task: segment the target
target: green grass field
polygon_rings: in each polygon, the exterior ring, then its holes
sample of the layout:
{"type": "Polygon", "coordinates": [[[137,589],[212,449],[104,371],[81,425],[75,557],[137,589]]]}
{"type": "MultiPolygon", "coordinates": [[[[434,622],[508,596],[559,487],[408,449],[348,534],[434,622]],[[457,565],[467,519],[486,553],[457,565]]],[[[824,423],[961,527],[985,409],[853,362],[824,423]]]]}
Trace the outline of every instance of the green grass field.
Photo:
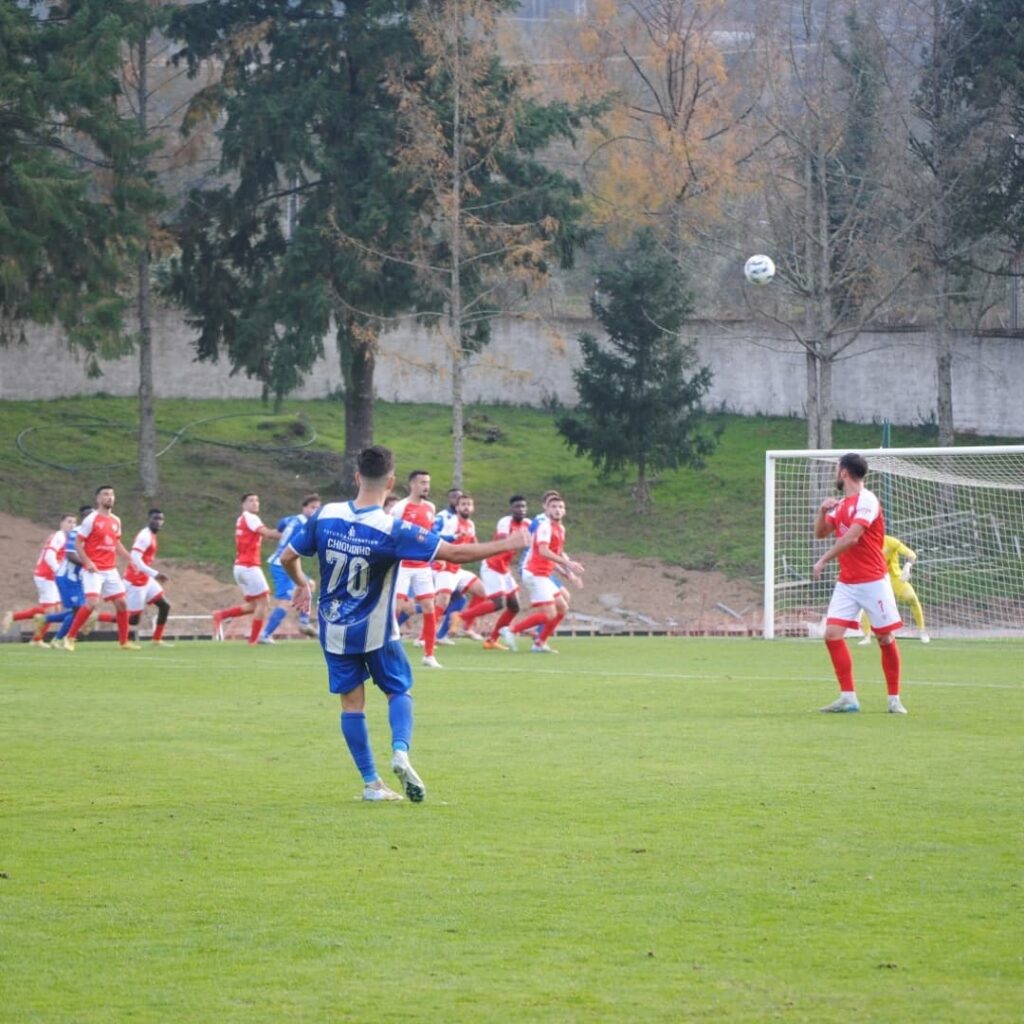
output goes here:
{"type": "MultiPolygon", "coordinates": [[[[903,643],[906,718],[887,715],[877,650],[853,648],[864,712],[847,717],[816,714],[835,690],[826,653],[815,641],[563,639],[558,659],[487,652],[465,645],[443,651],[446,671],[418,675],[415,763],[429,787],[425,804],[368,805],[343,745],[316,644],[295,642],[251,650],[240,644],[180,643],[172,649],[119,652],[109,644],[83,642],[76,653],[0,646],[0,848],[0,1020],[14,1022],[548,1022],[581,1021],[1019,1022],[1022,1002],[1022,643],[903,643]]],[[[387,765],[384,699],[373,692],[368,711],[379,763],[387,765]]]]}

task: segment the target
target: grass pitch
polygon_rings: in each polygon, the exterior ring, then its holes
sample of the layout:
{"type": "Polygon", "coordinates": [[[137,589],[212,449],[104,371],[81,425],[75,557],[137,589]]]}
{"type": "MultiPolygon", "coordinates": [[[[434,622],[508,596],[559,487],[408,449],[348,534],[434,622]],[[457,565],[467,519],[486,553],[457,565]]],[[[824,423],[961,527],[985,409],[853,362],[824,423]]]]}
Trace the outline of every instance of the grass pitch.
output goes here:
{"type": "MultiPolygon", "coordinates": [[[[828,659],[820,642],[603,638],[560,641],[559,658],[442,647],[445,672],[418,672],[414,762],[429,787],[425,804],[366,805],[343,743],[316,644],[294,642],[251,650],[239,644],[179,643],[174,649],[119,652],[108,644],[82,643],[75,654],[0,646],[0,845],[0,1019],[14,1022],[551,1021],[1017,1022],[1021,1003],[1021,736],[1024,713],[1021,642],[902,644],[907,718],[887,715],[877,649],[853,649],[863,712],[829,717],[814,711],[835,695],[828,659]]],[[[387,768],[384,698],[373,691],[367,710],[380,767],[387,768]]]]}

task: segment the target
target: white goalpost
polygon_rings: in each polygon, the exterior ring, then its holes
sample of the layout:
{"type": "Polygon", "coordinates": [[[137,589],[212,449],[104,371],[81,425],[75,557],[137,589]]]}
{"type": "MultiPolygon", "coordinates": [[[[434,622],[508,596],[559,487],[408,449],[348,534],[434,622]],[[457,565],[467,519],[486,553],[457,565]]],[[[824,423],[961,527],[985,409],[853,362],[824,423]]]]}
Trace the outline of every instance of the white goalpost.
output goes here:
{"type": "MultiPolygon", "coordinates": [[[[941,448],[895,448],[860,450],[870,466],[865,485],[881,499],[887,533],[900,539],[918,555],[910,580],[923,606],[927,632],[933,637],[1024,637],[1024,445],[941,448]]],[[[810,568],[831,542],[813,538],[813,520],[823,498],[834,494],[836,459],[851,449],[767,451],[765,469],[764,605],[763,637],[808,636],[818,630],[836,578],[836,563],[831,563],[820,581],[813,581],[810,568]]],[[[914,632],[910,609],[902,605],[906,633],[914,632]]]]}

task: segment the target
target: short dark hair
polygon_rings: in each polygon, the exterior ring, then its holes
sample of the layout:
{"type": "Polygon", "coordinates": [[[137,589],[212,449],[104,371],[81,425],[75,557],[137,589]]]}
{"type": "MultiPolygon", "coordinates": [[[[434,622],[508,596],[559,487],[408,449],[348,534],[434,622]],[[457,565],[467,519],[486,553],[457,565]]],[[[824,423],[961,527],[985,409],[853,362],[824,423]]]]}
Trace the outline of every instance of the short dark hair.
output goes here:
{"type": "Polygon", "coordinates": [[[148,514],[149,516],[158,515],[156,514],[163,515],[162,509],[157,508],[150,508],[148,514]]]}
{"type": "Polygon", "coordinates": [[[525,502],[528,500],[522,495],[516,494],[511,496],[509,500],[509,505],[519,502],[525,502]]]}
{"type": "Polygon", "coordinates": [[[458,487],[452,487],[447,490],[446,495],[447,496],[454,494],[461,495],[464,493],[462,489],[458,487]]]}
{"type": "Polygon", "coordinates": [[[414,478],[421,475],[428,476],[430,475],[429,471],[424,469],[415,469],[408,474],[408,480],[410,481],[414,478]]]}
{"type": "Polygon", "coordinates": [[[850,475],[856,479],[861,480],[867,475],[868,469],[868,465],[866,459],[861,455],[857,453],[846,453],[839,460],[839,465],[841,469],[847,470],[850,475]]]}
{"type": "Polygon", "coordinates": [[[393,473],[395,465],[394,454],[389,448],[381,445],[374,445],[360,451],[357,461],[357,468],[359,473],[364,479],[375,480],[385,479],[393,473]]]}
{"type": "Polygon", "coordinates": [[[321,498],[319,494],[314,492],[305,496],[302,501],[300,507],[305,508],[312,503],[321,501],[321,498]]]}
{"type": "Polygon", "coordinates": [[[109,489],[114,491],[114,486],[109,484],[105,484],[96,488],[94,493],[94,497],[96,497],[103,491],[109,489]]]}
{"type": "Polygon", "coordinates": [[[83,505],[79,507],[78,513],[79,517],[83,517],[89,514],[94,510],[94,506],[90,505],[83,505]]]}
{"type": "Polygon", "coordinates": [[[241,497],[240,501],[243,503],[250,497],[258,497],[258,492],[245,492],[241,497]]]}

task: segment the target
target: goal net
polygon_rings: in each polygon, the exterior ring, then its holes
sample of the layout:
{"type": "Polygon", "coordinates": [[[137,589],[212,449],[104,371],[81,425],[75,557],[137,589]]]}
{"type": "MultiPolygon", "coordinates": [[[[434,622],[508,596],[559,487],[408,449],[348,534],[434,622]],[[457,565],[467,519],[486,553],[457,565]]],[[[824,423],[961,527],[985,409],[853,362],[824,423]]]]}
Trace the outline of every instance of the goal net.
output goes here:
{"type": "MultiPolygon", "coordinates": [[[[926,631],[933,637],[971,637],[1024,636],[1024,446],[882,449],[862,452],[870,467],[865,483],[881,500],[888,535],[899,538],[918,555],[909,580],[923,605],[926,631]]],[[[813,521],[822,499],[835,494],[836,461],[845,450],[766,451],[764,637],[814,635],[821,629],[838,568],[833,560],[819,581],[812,580],[811,567],[833,542],[813,537],[813,521]]],[[[916,633],[909,607],[901,604],[906,635],[916,633]]]]}

